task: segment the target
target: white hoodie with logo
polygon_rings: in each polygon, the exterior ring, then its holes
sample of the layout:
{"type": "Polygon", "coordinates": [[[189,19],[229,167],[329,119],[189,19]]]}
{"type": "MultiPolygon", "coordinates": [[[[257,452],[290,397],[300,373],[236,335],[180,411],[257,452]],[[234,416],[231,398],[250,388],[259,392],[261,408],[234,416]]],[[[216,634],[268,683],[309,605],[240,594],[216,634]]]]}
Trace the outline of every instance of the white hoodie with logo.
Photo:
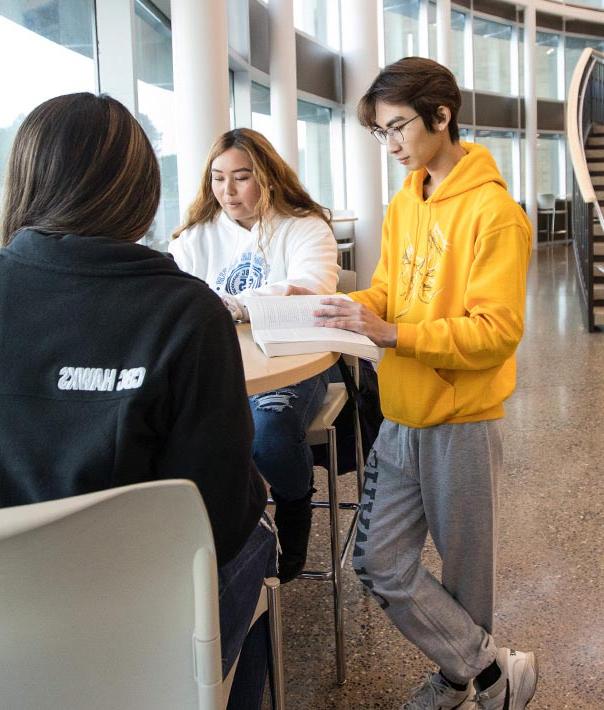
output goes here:
{"type": "Polygon", "coordinates": [[[316,216],[296,217],[274,215],[266,223],[261,243],[259,243],[258,222],[248,231],[221,211],[214,221],[196,225],[183,231],[179,237],[170,243],[169,250],[180,268],[202,279],[220,296],[247,297],[257,295],[283,295],[289,285],[302,286],[318,294],[331,294],[335,292],[340,268],[337,264],[337,245],[332,232],[326,222],[316,216]]]}

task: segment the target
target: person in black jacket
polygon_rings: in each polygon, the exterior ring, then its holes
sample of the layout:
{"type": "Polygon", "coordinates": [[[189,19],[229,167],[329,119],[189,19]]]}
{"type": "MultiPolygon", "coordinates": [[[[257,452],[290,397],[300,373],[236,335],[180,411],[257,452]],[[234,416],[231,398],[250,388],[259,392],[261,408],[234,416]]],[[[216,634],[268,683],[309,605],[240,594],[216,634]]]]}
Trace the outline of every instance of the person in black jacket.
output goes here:
{"type": "MultiPolygon", "coordinates": [[[[240,350],[229,311],[205,283],[179,270],[172,259],[137,243],[152,223],[159,202],[160,178],[156,157],[141,127],[123,105],[109,97],[84,93],[55,97],[34,109],[19,128],[9,159],[1,227],[0,288],[0,506],[13,506],[82,494],[101,489],[157,479],[188,478],[197,484],[209,513],[218,557],[225,674],[239,651],[263,580],[274,564],[275,541],[269,525],[260,525],[266,502],[265,487],[251,459],[253,426],[246,394],[240,350]],[[234,611],[232,605],[245,606],[239,594],[230,595],[230,579],[235,571],[244,578],[251,608],[234,611]]],[[[259,632],[237,668],[246,691],[238,699],[236,680],[229,707],[259,708],[266,667],[266,652],[254,653],[259,632]]]]}

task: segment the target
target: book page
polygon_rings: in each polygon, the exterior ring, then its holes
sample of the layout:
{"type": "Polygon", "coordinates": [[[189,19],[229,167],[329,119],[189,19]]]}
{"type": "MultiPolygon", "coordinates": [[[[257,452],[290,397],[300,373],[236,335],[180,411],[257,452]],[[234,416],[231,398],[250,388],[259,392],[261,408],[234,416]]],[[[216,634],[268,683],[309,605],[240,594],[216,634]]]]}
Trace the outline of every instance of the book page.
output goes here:
{"type": "MultiPolygon", "coordinates": [[[[321,300],[327,296],[320,295],[312,296],[276,296],[252,297],[245,299],[244,303],[248,310],[253,330],[275,330],[284,328],[307,327],[315,327],[313,312],[321,307],[321,300]]],[[[347,296],[337,295],[339,299],[351,300],[347,296]]]]}

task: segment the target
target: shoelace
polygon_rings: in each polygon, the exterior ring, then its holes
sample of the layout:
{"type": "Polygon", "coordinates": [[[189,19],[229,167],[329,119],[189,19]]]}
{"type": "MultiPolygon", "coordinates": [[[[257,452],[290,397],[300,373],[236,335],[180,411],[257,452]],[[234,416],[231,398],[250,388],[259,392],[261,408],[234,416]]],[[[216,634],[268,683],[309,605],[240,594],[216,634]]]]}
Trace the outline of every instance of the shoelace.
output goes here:
{"type": "Polygon", "coordinates": [[[428,675],[425,682],[413,690],[414,696],[402,706],[402,710],[429,710],[435,706],[435,702],[441,694],[449,688],[446,684],[438,681],[436,675],[428,675]]]}

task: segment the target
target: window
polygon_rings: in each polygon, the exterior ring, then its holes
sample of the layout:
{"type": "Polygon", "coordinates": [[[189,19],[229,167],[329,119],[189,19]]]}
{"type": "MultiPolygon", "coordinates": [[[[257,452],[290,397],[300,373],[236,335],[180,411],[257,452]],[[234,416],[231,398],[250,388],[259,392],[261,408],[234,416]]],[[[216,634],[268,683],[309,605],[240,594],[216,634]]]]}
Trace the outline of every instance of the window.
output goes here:
{"type": "Polygon", "coordinates": [[[382,153],[385,157],[387,174],[387,202],[389,203],[397,192],[401,189],[409,171],[403,166],[391,155],[387,151],[385,147],[382,147],[382,153]]]}
{"type": "MultiPolygon", "coordinates": [[[[578,0],[572,4],[587,6],[599,9],[604,9],[604,0],[578,0]]],[[[561,0],[556,0],[559,1],[561,0]]]]}
{"type": "Polygon", "coordinates": [[[235,111],[234,102],[234,74],[233,70],[229,69],[229,118],[230,128],[233,129],[236,127],[235,111]]]}
{"type": "Polygon", "coordinates": [[[330,153],[331,117],[331,109],[300,100],[297,103],[298,121],[298,173],[300,179],[313,199],[322,205],[330,208],[334,207],[330,153]]]}
{"type": "Polygon", "coordinates": [[[59,95],[84,91],[96,92],[96,69],[94,59],[94,0],[48,0],[44,3],[22,0],[0,4],[0,64],[2,68],[2,100],[0,104],[0,191],[3,182],[6,163],[15,134],[26,115],[35,107],[47,99],[59,95]]]}
{"type": "Polygon", "coordinates": [[[389,64],[405,56],[416,56],[420,54],[419,45],[419,26],[420,0],[384,0],[384,35],[385,63],[389,64]]]}
{"type": "Polygon", "coordinates": [[[154,221],[144,239],[144,243],[155,249],[166,252],[171,233],[179,223],[178,185],[174,117],[174,94],[173,89],[171,32],[168,21],[152,6],[140,0],[135,1],[135,29],[136,71],[138,102],[138,118],[154,148],[159,163],[161,176],[161,198],[159,208],[154,221]]]}
{"type": "MultiPolygon", "coordinates": [[[[537,192],[561,196],[565,194],[566,167],[565,144],[564,137],[560,134],[549,134],[539,133],[537,139],[537,164],[536,168],[537,178],[537,192]]],[[[525,141],[523,137],[521,144],[521,164],[523,179],[525,167],[525,141]]],[[[524,184],[521,191],[524,200],[524,184]]]]}
{"type": "Polygon", "coordinates": [[[315,38],[320,42],[339,51],[341,46],[340,37],[340,23],[339,4],[338,0],[294,0],[294,21],[295,27],[315,38]]]}
{"type": "Polygon", "coordinates": [[[510,95],[512,91],[511,66],[511,52],[512,26],[488,20],[475,16],[473,21],[474,43],[474,88],[479,91],[495,92],[510,95]]]}
{"type": "Polygon", "coordinates": [[[500,172],[507,183],[508,191],[512,194],[516,194],[516,190],[514,170],[514,133],[510,131],[477,130],[475,133],[475,142],[482,144],[488,148],[496,162],[500,172]]]}
{"type": "Polygon", "coordinates": [[[465,50],[465,38],[467,30],[470,26],[470,17],[466,14],[452,9],[451,15],[450,54],[450,69],[454,74],[459,85],[463,87],[471,88],[471,77],[466,77],[465,50]]]}
{"type": "Polygon", "coordinates": [[[262,85],[252,82],[251,87],[252,128],[266,136],[272,143],[272,127],[270,103],[270,89],[262,85]]]}
{"type": "Polygon", "coordinates": [[[604,51],[604,41],[596,38],[582,37],[567,35],[565,41],[566,82],[566,89],[567,93],[570,86],[572,75],[578,60],[583,50],[587,47],[591,47],[600,51],[604,51]]]}
{"type": "Polygon", "coordinates": [[[562,194],[561,185],[561,177],[565,172],[566,168],[564,164],[561,164],[560,156],[564,154],[563,146],[564,142],[563,136],[556,134],[538,134],[537,145],[537,193],[550,193],[557,196],[562,194]]]}
{"type": "Polygon", "coordinates": [[[552,34],[543,32],[536,32],[537,41],[536,48],[536,91],[538,97],[554,99],[563,98],[562,96],[558,96],[558,57],[560,42],[560,36],[556,34],[552,34]]]}
{"type": "Polygon", "coordinates": [[[460,127],[459,130],[460,137],[460,141],[474,143],[474,132],[472,128],[466,127],[460,127]]]}
{"type": "MultiPolygon", "coordinates": [[[[566,142],[562,134],[549,134],[539,133],[537,137],[537,164],[536,168],[537,178],[537,193],[552,194],[558,197],[565,197],[567,190],[566,186],[568,178],[567,169],[566,142]]],[[[525,199],[524,179],[525,171],[525,154],[526,144],[523,136],[521,143],[521,168],[522,180],[521,199],[525,199]]],[[[567,160],[570,164],[570,156],[567,160]]],[[[571,189],[573,184],[569,182],[571,189]]],[[[572,165],[570,171],[572,175],[572,165]]]]}

